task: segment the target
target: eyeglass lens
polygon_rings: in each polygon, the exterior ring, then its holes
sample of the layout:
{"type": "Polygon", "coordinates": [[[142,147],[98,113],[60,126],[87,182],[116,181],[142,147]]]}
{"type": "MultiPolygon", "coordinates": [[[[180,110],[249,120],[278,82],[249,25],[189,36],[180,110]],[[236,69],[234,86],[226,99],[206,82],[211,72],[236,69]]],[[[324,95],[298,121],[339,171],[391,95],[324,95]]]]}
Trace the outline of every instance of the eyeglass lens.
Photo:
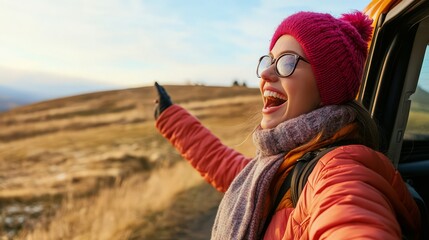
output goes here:
{"type": "MultiPolygon", "coordinates": [[[[280,76],[284,76],[285,77],[291,75],[293,72],[298,59],[295,55],[290,54],[286,54],[281,56],[280,57],[277,61],[276,65],[277,71],[278,72],[280,76]]],[[[261,77],[262,72],[269,68],[271,65],[273,60],[270,56],[266,55],[266,56],[261,57],[257,70],[257,77],[261,77]]]]}
{"type": "Polygon", "coordinates": [[[295,67],[296,62],[297,58],[296,59],[295,55],[284,55],[278,59],[277,65],[277,69],[278,73],[282,76],[287,76],[291,75],[295,67]]]}
{"type": "Polygon", "coordinates": [[[258,65],[257,72],[257,76],[260,77],[261,77],[262,72],[269,68],[271,66],[272,62],[272,58],[269,56],[264,56],[262,57],[261,57],[258,65]]]}

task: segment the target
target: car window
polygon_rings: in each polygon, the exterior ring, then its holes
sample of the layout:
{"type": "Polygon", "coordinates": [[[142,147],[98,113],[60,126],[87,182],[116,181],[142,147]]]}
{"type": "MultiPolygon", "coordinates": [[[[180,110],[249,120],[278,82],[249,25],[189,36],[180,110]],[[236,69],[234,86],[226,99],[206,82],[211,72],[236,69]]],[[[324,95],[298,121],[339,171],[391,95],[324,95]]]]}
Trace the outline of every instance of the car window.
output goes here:
{"type": "Polygon", "coordinates": [[[411,107],[407,125],[404,137],[404,140],[429,140],[429,44],[426,48],[422,66],[420,73],[417,87],[415,93],[411,97],[411,107]]]}

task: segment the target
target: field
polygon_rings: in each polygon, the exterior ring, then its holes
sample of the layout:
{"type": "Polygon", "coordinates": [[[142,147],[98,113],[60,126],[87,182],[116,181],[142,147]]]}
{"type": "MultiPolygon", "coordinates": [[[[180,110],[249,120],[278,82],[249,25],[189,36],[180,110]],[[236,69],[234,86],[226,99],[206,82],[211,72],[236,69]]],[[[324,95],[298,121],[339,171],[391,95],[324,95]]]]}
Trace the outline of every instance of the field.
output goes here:
{"type": "MultiPolygon", "coordinates": [[[[138,88],[87,94],[48,101],[22,107],[0,114],[0,239],[178,239],[208,239],[218,204],[222,196],[206,183],[155,129],[153,117],[153,100],[157,97],[153,87],[138,88]]],[[[251,132],[259,121],[260,97],[257,89],[240,87],[165,86],[174,101],[187,109],[196,116],[227,145],[251,157],[255,152],[251,139],[251,132]]]]}

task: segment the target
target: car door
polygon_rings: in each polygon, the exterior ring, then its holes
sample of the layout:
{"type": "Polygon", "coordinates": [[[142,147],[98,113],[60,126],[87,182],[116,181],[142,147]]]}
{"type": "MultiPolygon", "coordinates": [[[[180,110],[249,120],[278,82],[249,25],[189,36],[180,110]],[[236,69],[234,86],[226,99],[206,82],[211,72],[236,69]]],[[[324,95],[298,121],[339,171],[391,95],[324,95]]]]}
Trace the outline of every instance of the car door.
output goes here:
{"type": "Polygon", "coordinates": [[[426,203],[429,203],[429,152],[429,20],[429,1],[425,0],[418,1],[374,1],[369,4],[366,10],[367,14],[374,19],[374,32],[360,92],[358,98],[370,112],[379,125],[382,136],[382,149],[389,157],[407,182],[414,187],[426,203]]]}

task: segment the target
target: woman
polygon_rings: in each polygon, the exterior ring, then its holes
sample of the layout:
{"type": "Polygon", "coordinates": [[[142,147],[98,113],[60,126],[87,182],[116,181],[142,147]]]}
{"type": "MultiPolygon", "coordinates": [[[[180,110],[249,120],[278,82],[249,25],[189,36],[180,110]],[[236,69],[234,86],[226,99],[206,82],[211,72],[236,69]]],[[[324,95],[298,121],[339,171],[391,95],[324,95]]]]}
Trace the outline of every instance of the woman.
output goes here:
{"type": "Polygon", "coordinates": [[[384,155],[376,151],[378,147],[378,136],[375,124],[367,112],[354,101],[359,87],[371,32],[371,20],[359,12],[344,15],[337,19],[328,14],[308,12],[299,12],[283,20],[273,35],[268,54],[260,58],[257,70],[263,102],[261,125],[253,133],[253,140],[258,150],[255,158],[249,159],[224,145],[183,108],[173,104],[163,88],[156,84],[160,96],[155,110],[156,126],[160,131],[202,175],[214,187],[225,193],[220,205],[212,231],[212,239],[353,239],[360,238],[383,239],[401,239],[401,227],[416,232],[419,228],[419,212],[401,177],[384,155]],[[306,153],[331,145],[343,145],[321,157],[310,176],[294,209],[289,189],[278,205],[274,204],[282,184],[298,159],[306,153]],[[271,209],[275,209],[274,215],[269,217],[271,209]]]}

